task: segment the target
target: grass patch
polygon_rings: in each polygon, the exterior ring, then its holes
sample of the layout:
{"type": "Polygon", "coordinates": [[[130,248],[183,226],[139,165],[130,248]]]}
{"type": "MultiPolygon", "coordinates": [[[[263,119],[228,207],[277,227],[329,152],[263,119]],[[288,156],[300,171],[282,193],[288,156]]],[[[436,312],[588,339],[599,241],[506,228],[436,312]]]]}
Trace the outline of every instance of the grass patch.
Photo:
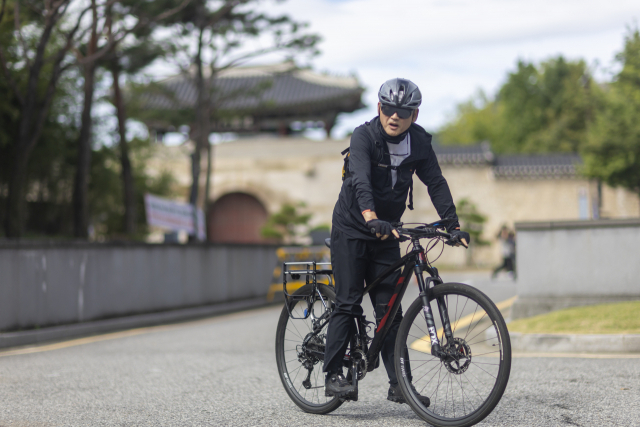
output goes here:
{"type": "Polygon", "coordinates": [[[561,333],[584,334],[640,334],[640,301],[586,306],[570,308],[528,318],[519,319],[509,323],[508,328],[510,332],[535,333],[561,333]]]}

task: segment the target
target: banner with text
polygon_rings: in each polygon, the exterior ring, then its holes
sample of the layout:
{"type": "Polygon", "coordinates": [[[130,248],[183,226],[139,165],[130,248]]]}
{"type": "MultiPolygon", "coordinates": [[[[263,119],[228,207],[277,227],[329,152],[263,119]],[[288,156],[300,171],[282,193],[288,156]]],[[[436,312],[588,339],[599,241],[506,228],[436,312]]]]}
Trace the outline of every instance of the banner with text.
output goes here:
{"type": "MultiPolygon", "coordinates": [[[[149,194],[145,194],[145,202],[146,216],[148,225],[169,229],[175,231],[186,231],[189,235],[194,235],[194,221],[193,206],[189,204],[159,197],[149,194]]],[[[204,216],[202,209],[197,209],[197,236],[198,240],[206,240],[204,216]]]]}

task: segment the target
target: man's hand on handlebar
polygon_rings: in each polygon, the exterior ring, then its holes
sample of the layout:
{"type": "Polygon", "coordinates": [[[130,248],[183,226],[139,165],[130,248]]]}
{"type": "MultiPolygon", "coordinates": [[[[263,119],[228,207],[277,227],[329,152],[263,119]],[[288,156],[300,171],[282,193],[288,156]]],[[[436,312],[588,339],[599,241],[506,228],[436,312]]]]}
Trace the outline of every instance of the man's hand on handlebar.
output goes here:
{"type": "Polygon", "coordinates": [[[372,211],[364,211],[363,214],[367,227],[370,229],[371,233],[375,235],[382,240],[386,240],[392,233],[396,238],[400,237],[397,231],[389,222],[378,219],[376,213],[372,211]]]}
{"type": "Polygon", "coordinates": [[[446,242],[452,246],[458,246],[463,245],[466,249],[471,240],[468,232],[463,231],[456,229],[450,232],[451,236],[452,236],[449,242],[446,242]]]}
{"type": "Polygon", "coordinates": [[[397,238],[399,238],[399,235],[396,229],[393,228],[389,222],[377,219],[373,219],[368,221],[366,226],[370,228],[371,233],[377,235],[375,236],[382,239],[380,240],[385,240],[392,234],[397,238]]]}

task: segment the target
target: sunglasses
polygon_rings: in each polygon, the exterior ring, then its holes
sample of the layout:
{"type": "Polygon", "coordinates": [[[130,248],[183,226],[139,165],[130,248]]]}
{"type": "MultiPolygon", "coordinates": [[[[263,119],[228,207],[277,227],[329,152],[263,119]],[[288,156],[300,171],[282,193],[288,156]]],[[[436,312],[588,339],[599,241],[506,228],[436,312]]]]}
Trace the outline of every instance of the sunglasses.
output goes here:
{"type": "Polygon", "coordinates": [[[382,105],[381,108],[383,114],[388,117],[392,117],[395,113],[397,113],[399,118],[402,119],[408,119],[412,114],[413,110],[404,109],[386,105],[382,105]]]}

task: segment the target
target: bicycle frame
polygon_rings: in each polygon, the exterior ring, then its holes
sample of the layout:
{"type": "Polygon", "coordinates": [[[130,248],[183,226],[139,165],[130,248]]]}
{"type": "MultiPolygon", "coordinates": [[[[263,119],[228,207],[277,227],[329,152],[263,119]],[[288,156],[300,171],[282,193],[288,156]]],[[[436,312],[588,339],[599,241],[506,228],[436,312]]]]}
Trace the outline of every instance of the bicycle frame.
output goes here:
{"type": "MultiPolygon", "coordinates": [[[[440,343],[437,335],[435,322],[429,302],[429,291],[431,287],[443,283],[436,268],[428,265],[423,248],[420,243],[418,238],[411,239],[412,250],[390,266],[376,279],[364,289],[363,295],[367,294],[384,280],[401,268],[403,268],[387,307],[386,313],[377,325],[375,335],[367,349],[366,323],[364,317],[356,319],[357,331],[354,335],[360,342],[366,354],[368,371],[373,370],[383,344],[393,322],[388,319],[394,319],[399,309],[412,275],[415,272],[424,309],[424,314],[431,341],[431,351],[433,355],[442,358],[447,356],[441,349],[440,343]],[[424,280],[422,273],[427,272],[430,277],[424,280]]],[[[294,317],[289,307],[292,302],[306,300],[308,305],[303,318],[311,316],[314,321],[314,333],[306,338],[304,344],[325,326],[330,318],[314,318],[310,301],[314,294],[318,294],[326,308],[326,303],[317,288],[316,275],[324,275],[330,277],[332,270],[328,269],[317,269],[318,265],[325,265],[329,263],[303,262],[283,263],[283,287],[287,308],[291,317],[294,317]],[[306,275],[306,284],[313,284],[313,291],[308,295],[293,296],[286,291],[287,275],[291,276],[296,281],[302,273],[306,275]],[[289,266],[301,266],[306,265],[306,269],[288,269],[289,266]]],[[[445,300],[437,299],[438,309],[448,342],[452,341],[453,337],[445,300]]],[[[345,363],[350,361],[345,357],[345,363]]],[[[354,382],[357,380],[354,374],[354,382]]]]}
{"type": "MultiPolygon", "coordinates": [[[[377,327],[375,337],[371,342],[367,354],[367,363],[371,367],[376,360],[392,324],[388,319],[394,319],[400,307],[402,299],[412,276],[415,272],[420,293],[423,303],[425,318],[431,341],[432,354],[437,356],[441,355],[440,343],[437,336],[435,323],[429,303],[429,290],[432,285],[437,285],[443,283],[436,268],[427,264],[424,250],[417,239],[412,239],[412,250],[393,264],[369,285],[365,287],[364,296],[368,293],[385,279],[400,268],[404,267],[395,286],[394,292],[388,304],[386,312],[377,327]],[[425,281],[422,274],[424,271],[430,275],[425,281]]],[[[447,307],[444,301],[438,300],[438,307],[444,327],[447,339],[453,338],[450,326],[447,307]]]]}

